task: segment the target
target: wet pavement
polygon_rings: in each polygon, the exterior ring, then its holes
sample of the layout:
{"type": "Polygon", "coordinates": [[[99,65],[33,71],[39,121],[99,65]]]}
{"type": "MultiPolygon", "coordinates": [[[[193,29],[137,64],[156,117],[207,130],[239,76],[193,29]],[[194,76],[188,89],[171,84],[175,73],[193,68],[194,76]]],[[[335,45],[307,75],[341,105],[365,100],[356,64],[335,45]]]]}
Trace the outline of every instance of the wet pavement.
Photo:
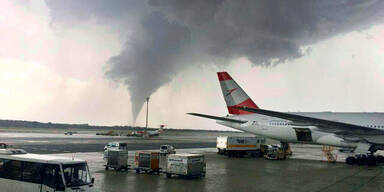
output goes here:
{"type": "Polygon", "coordinates": [[[73,135],[64,135],[64,131],[60,130],[56,130],[62,132],[58,133],[54,133],[14,132],[0,132],[0,142],[9,144],[14,148],[20,148],[32,153],[46,154],[55,153],[65,153],[88,152],[98,152],[103,150],[105,145],[109,142],[123,142],[128,143],[128,150],[136,150],[140,149],[142,150],[159,149],[161,145],[167,144],[175,146],[177,148],[211,148],[216,146],[216,136],[224,134],[234,134],[232,133],[217,133],[205,132],[201,133],[197,132],[169,131],[159,136],[149,138],[120,136],[102,136],[96,135],[96,131],[81,132],[73,135]]]}
{"type": "Polygon", "coordinates": [[[0,135],[0,142],[10,143],[14,147],[25,148],[28,152],[39,153],[51,153],[56,155],[70,157],[74,156],[81,159],[87,160],[92,175],[95,179],[94,191],[108,192],[145,191],[171,192],[188,191],[216,191],[233,192],[252,191],[271,192],[284,191],[306,192],[335,191],[340,192],[344,191],[357,192],[370,191],[368,192],[384,191],[384,167],[350,166],[342,163],[347,155],[335,151],[339,162],[335,163],[323,162],[324,158],[320,146],[308,145],[292,145],[293,155],[290,159],[277,161],[260,158],[229,158],[216,154],[215,144],[216,136],[226,134],[241,134],[239,133],[224,133],[170,132],[155,138],[146,139],[134,137],[127,137],[97,136],[91,132],[82,133],[71,136],[66,136],[62,133],[2,133],[0,135]],[[113,171],[105,171],[102,153],[104,145],[112,141],[127,142],[129,147],[129,163],[133,164],[134,150],[157,150],[161,144],[171,144],[175,146],[178,152],[201,153],[206,154],[207,168],[206,178],[197,179],[167,178],[163,174],[157,175],[137,174],[132,170],[119,172],[113,171]]]}
{"type": "MultiPolygon", "coordinates": [[[[197,179],[167,178],[163,175],[136,174],[134,170],[122,171],[105,171],[103,166],[102,153],[82,153],[76,154],[77,158],[87,159],[93,177],[95,177],[95,191],[112,192],[138,191],[142,192],[149,191],[167,192],[171,191],[222,191],[226,192],[255,191],[269,192],[276,191],[314,192],[327,191],[335,191],[339,192],[344,191],[358,192],[369,191],[384,191],[384,168],[381,166],[374,167],[360,166],[349,166],[344,163],[332,163],[322,162],[320,156],[312,155],[319,160],[312,160],[292,159],[300,157],[300,153],[287,160],[266,160],[262,158],[229,158],[216,154],[215,149],[193,149],[177,150],[179,152],[203,153],[206,155],[207,167],[207,174],[205,178],[197,179]]],[[[130,164],[133,164],[133,156],[134,152],[129,154],[130,164]]],[[[60,154],[69,157],[71,154],[60,154]]],[[[310,149],[309,153],[316,152],[310,149]]]]}

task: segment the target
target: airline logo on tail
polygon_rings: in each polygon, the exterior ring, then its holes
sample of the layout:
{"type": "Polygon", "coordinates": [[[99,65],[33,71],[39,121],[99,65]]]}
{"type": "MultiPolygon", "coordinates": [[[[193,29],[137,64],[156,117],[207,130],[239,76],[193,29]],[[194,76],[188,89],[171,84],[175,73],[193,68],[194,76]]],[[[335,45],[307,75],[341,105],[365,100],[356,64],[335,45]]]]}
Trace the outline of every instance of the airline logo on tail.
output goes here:
{"type": "Polygon", "coordinates": [[[244,91],[232,78],[227,72],[218,72],[218,77],[223,94],[225,101],[227,105],[228,111],[231,114],[240,115],[247,114],[251,114],[252,112],[245,111],[237,109],[236,107],[246,106],[247,107],[254,108],[258,109],[259,108],[252,100],[244,91]]]}
{"type": "Polygon", "coordinates": [[[238,89],[236,88],[228,90],[227,89],[227,94],[224,96],[226,97],[230,95],[231,95],[232,92],[238,89]]]}

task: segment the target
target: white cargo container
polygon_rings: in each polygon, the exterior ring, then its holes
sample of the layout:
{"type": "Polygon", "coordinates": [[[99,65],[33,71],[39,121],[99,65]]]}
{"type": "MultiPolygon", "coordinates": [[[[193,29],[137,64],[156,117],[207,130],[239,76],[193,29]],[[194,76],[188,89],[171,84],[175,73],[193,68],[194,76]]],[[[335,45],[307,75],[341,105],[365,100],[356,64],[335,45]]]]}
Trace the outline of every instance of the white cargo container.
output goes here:
{"type": "Polygon", "coordinates": [[[169,154],[167,160],[167,166],[166,175],[169,179],[172,175],[176,175],[188,177],[204,177],[206,173],[206,167],[205,156],[201,154],[169,154]]]}
{"type": "Polygon", "coordinates": [[[265,143],[265,139],[266,138],[262,137],[253,136],[255,137],[234,136],[221,136],[217,137],[217,145],[218,153],[221,154],[227,155],[229,157],[234,156],[241,157],[245,155],[254,156],[254,157],[262,155],[261,150],[261,145],[265,143]]]}

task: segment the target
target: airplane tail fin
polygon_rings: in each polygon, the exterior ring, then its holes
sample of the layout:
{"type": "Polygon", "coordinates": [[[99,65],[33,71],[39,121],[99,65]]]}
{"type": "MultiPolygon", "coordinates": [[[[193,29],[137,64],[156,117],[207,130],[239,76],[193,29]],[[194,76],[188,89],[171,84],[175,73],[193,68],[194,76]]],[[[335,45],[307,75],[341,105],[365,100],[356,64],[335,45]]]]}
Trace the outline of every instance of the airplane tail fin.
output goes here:
{"type": "Polygon", "coordinates": [[[232,78],[227,72],[218,72],[218,77],[222,91],[228,110],[229,114],[239,115],[250,114],[254,112],[250,112],[237,109],[236,107],[240,107],[245,106],[250,108],[254,108],[259,109],[259,108],[246,93],[232,78]]]}

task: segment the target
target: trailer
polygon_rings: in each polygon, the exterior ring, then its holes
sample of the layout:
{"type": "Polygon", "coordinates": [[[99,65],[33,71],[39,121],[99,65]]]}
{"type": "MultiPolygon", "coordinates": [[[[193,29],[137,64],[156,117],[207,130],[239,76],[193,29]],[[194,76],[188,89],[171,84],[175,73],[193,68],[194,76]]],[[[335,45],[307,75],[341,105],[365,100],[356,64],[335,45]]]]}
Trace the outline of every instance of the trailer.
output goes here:
{"type": "Polygon", "coordinates": [[[265,138],[263,137],[251,136],[253,137],[239,136],[220,136],[218,137],[217,138],[217,144],[218,154],[225,155],[229,157],[235,156],[236,157],[241,157],[245,156],[258,157],[262,156],[263,154],[261,150],[261,144],[262,146],[265,142],[265,138]]]}
{"type": "Polygon", "coordinates": [[[113,168],[113,169],[118,171],[121,170],[128,170],[128,151],[123,149],[108,149],[108,151],[106,154],[106,162],[105,169],[106,171],[110,169],[108,168],[113,168]]]}
{"type": "Polygon", "coordinates": [[[165,173],[166,173],[167,178],[171,178],[174,175],[190,178],[195,177],[204,177],[206,174],[206,167],[205,156],[201,154],[169,154],[167,160],[167,169],[165,173]]]}
{"type": "Polygon", "coordinates": [[[104,148],[104,155],[103,157],[104,161],[108,162],[108,152],[111,150],[123,150],[128,151],[127,144],[128,143],[116,142],[109,142],[104,148]]]}
{"type": "Polygon", "coordinates": [[[151,173],[157,173],[157,175],[160,171],[159,162],[159,152],[144,151],[140,151],[135,153],[135,167],[136,173],[142,173],[140,172],[151,173]]]}

